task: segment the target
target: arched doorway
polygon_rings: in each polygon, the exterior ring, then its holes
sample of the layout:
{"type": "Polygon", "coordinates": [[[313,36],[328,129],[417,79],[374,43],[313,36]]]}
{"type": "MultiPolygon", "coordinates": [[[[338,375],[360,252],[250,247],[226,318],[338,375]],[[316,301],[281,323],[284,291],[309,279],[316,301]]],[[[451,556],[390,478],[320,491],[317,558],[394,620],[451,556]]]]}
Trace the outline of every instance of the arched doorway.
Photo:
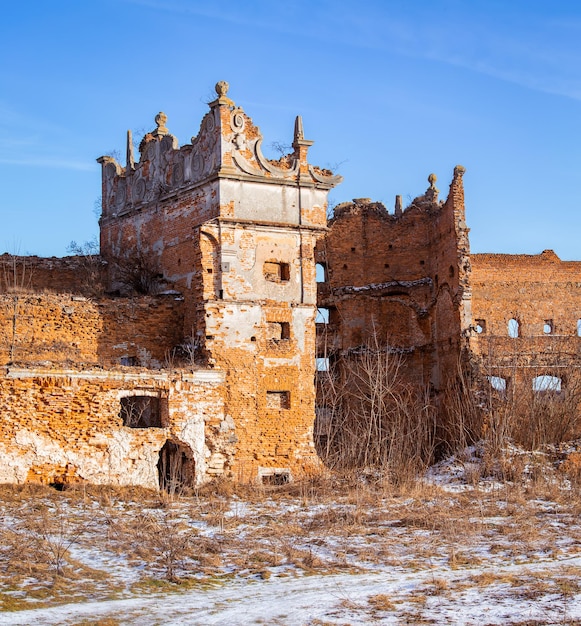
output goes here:
{"type": "Polygon", "coordinates": [[[170,494],[180,493],[185,487],[193,487],[195,484],[195,465],[191,448],[185,444],[180,444],[168,439],[160,451],[159,458],[157,465],[160,489],[165,491],[170,494]]]}

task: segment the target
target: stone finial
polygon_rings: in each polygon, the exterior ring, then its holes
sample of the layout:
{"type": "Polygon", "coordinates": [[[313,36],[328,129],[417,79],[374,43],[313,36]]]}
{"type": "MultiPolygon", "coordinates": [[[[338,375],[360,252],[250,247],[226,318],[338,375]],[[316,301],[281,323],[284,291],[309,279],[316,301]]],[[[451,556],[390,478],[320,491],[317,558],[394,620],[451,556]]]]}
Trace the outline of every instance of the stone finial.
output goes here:
{"type": "Polygon", "coordinates": [[[454,178],[462,178],[466,170],[466,168],[465,167],[461,165],[457,165],[454,169],[454,178]]]}
{"type": "Polygon", "coordinates": [[[430,185],[428,189],[425,194],[425,199],[433,203],[437,203],[438,199],[439,190],[436,188],[435,183],[438,177],[432,172],[428,177],[428,181],[430,185]]]}
{"type": "Polygon", "coordinates": [[[216,83],[215,88],[216,94],[217,94],[219,98],[226,97],[229,87],[229,83],[225,81],[220,81],[216,83]]]}
{"type": "Polygon", "coordinates": [[[209,103],[209,107],[214,107],[218,105],[224,105],[233,106],[234,102],[226,95],[229,89],[229,83],[225,81],[218,81],[215,86],[215,91],[218,97],[213,101],[209,103]]]}
{"type": "Polygon", "coordinates": [[[170,133],[165,125],[167,121],[167,115],[163,112],[159,112],[155,117],[155,121],[157,126],[156,130],[152,132],[152,135],[156,137],[160,136],[164,136],[170,133]]]}
{"type": "Polygon", "coordinates": [[[402,196],[400,195],[396,195],[395,202],[395,215],[397,216],[401,216],[403,212],[402,196]]]}
{"type": "Polygon", "coordinates": [[[135,166],[133,146],[132,134],[131,130],[128,130],[127,133],[126,159],[126,170],[134,170],[135,166]]]}
{"type": "MultiPolygon", "coordinates": [[[[298,115],[295,120],[293,144],[292,145],[295,150],[297,150],[301,147],[307,148],[311,146],[314,142],[304,138],[304,132],[303,125],[302,116],[298,115]]],[[[303,155],[306,160],[306,150],[303,155]]]]}
{"type": "Polygon", "coordinates": [[[302,116],[298,115],[295,120],[294,135],[294,142],[305,139],[304,138],[304,132],[303,125],[302,116]]]}

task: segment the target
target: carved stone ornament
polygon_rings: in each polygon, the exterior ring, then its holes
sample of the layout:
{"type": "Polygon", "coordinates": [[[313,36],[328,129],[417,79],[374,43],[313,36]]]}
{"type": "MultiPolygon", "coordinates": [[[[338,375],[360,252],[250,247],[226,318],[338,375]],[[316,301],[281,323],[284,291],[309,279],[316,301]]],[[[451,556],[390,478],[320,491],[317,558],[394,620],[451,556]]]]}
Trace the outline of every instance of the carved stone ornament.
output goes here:
{"type": "Polygon", "coordinates": [[[200,175],[203,170],[204,166],[204,160],[201,154],[196,154],[192,156],[192,173],[197,176],[200,175]]]}
{"type": "Polygon", "coordinates": [[[241,134],[236,134],[233,139],[232,142],[238,150],[242,149],[244,147],[245,143],[245,139],[243,135],[241,134]]]}
{"type": "Polygon", "coordinates": [[[159,112],[155,117],[155,122],[157,126],[156,130],[152,134],[155,136],[162,136],[170,133],[165,125],[167,121],[167,115],[163,112],[159,112]]]}
{"type": "Polygon", "coordinates": [[[244,129],[245,123],[244,116],[239,112],[234,112],[231,117],[231,127],[234,132],[241,133],[244,129]]]}
{"type": "Polygon", "coordinates": [[[134,201],[139,201],[143,199],[145,195],[146,188],[146,184],[143,179],[139,179],[135,185],[133,192],[133,197],[134,201]]]}
{"type": "Polygon", "coordinates": [[[119,208],[120,207],[125,204],[126,198],[126,186],[125,181],[119,181],[119,183],[116,196],[116,204],[119,208]]]}
{"type": "Polygon", "coordinates": [[[207,132],[211,132],[214,130],[215,126],[215,121],[213,115],[210,113],[206,118],[205,127],[207,132]]]}
{"type": "Polygon", "coordinates": [[[183,181],[184,177],[184,165],[182,159],[178,159],[173,165],[172,178],[174,184],[179,184],[183,181]]]}

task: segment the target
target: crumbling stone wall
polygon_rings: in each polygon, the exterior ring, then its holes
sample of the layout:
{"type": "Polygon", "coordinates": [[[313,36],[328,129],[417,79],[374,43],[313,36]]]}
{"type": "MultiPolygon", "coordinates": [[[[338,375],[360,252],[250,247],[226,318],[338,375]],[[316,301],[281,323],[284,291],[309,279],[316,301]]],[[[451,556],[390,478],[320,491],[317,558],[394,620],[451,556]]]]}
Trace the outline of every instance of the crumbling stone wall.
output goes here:
{"type": "Polygon", "coordinates": [[[156,488],[160,479],[158,465],[162,449],[168,440],[188,456],[191,473],[190,485],[218,475],[232,476],[230,464],[236,449],[235,426],[224,410],[224,376],[222,372],[199,369],[174,349],[183,342],[183,298],[175,294],[130,298],[90,298],[62,294],[14,292],[0,296],[0,414],[2,418],[0,444],[3,460],[0,481],[17,482],[31,480],[49,483],[67,483],[85,480],[97,483],[135,484],[156,488]],[[132,427],[123,422],[121,399],[134,396],[156,398],[160,405],[160,423],[152,427],[132,427]]]}
{"type": "Polygon", "coordinates": [[[107,263],[97,255],[77,256],[43,258],[35,256],[22,256],[5,253],[0,256],[0,294],[10,292],[44,292],[65,293],[90,296],[102,293],[106,283],[107,271],[107,263]]]}
{"type": "Polygon", "coordinates": [[[175,294],[129,298],[106,298],[94,299],[66,294],[32,293],[19,292],[0,295],[0,365],[15,363],[22,365],[54,364],[81,367],[93,366],[112,367],[124,364],[158,369],[167,365],[173,350],[183,342],[183,298],[175,294]]]}
{"type": "Polygon", "coordinates": [[[463,167],[457,166],[447,200],[439,203],[434,174],[429,177],[430,186],[424,195],[417,198],[404,211],[398,196],[395,213],[390,214],[384,206],[366,199],[358,199],[338,206],[329,224],[329,231],[317,244],[317,259],[325,273],[325,281],[319,283],[318,302],[324,312],[319,327],[318,356],[345,353],[366,344],[373,336],[405,354],[406,375],[415,382],[432,385],[434,390],[443,389],[449,376],[455,375],[461,350],[464,346],[463,330],[470,325],[469,256],[468,231],[464,217],[463,167]]]}
{"type": "Polygon", "coordinates": [[[520,381],[530,387],[532,378],[545,375],[560,378],[564,373],[578,372],[581,365],[581,262],[562,261],[551,249],[536,255],[472,254],[472,305],[473,319],[470,336],[470,345],[473,353],[480,357],[485,372],[516,384],[520,381]],[[509,321],[512,330],[509,337],[509,321]]]}
{"type": "Polygon", "coordinates": [[[211,475],[229,475],[227,460],[233,456],[235,447],[234,426],[223,412],[223,376],[218,372],[201,371],[186,373],[117,370],[89,369],[84,370],[34,367],[21,368],[8,366],[0,380],[0,413],[2,420],[0,431],[0,452],[2,456],[0,482],[21,482],[30,481],[63,484],[84,481],[96,483],[133,484],[157,489],[160,479],[158,468],[160,452],[167,440],[180,445],[192,463],[192,483],[205,481],[211,475]],[[136,428],[125,426],[121,414],[121,399],[129,396],[151,396],[159,399],[161,406],[161,423],[158,427],[136,428]]]}

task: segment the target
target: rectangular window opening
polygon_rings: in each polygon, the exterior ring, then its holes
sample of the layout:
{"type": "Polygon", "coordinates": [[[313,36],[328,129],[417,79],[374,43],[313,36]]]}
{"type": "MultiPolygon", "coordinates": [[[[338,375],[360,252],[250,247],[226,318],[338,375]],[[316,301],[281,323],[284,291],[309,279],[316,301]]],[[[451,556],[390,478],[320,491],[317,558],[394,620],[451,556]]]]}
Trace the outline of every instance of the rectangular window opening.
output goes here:
{"type": "Polygon", "coordinates": [[[259,472],[259,477],[262,485],[269,486],[281,486],[290,483],[291,479],[290,471],[287,469],[270,469],[262,468],[259,472]]]}
{"type": "Polygon", "coordinates": [[[330,311],[329,308],[323,307],[318,307],[315,320],[316,324],[329,324],[330,311]]]}
{"type": "Polygon", "coordinates": [[[275,473],[268,475],[262,475],[262,484],[270,486],[279,486],[284,485],[289,483],[289,473],[275,473]]]}
{"type": "Polygon", "coordinates": [[[315,322],[318,328],[321,329],[325,326],[329,325],[332,326],[336,326],[339,320],[338,313],[336,307],[318,307],[316,313],[315,322]]]}
{"type": "Polygon", "coordinates": [[[266,396],[266,407],[270,409],[290,409],[290,391],[267,391],[266,396]]]}
{"type": "Polygon", "coordinates": [[[290,322],[268,322],[266,330],[266,338],[269,340],[279,341],[290,340],[290,322]]]}
{"type": "Polygon", "coordinates": [[[290,265],[289,263],[274,261],[269,261],[264,263],[263,267],[263,271],[265,279],[274,282],[288,282],[290,279],[290,265]]]}
{"type": "Polygon", "coordinates": [[[138,358],[135,356],[122,356],[119,361],[121,366],[137,366],[139,365],[138,358]]]}
{"type": "Polygon", "coordinates": [[[330,362],[328,357],[317,357],[316,360],[316,370],[319,372],[328,372],[330,368],[330,362]]]}
{"type": "Polygon", "coordinates": [[[159,397],[151,396],[127,396],[120,399],[120,412],[119,414],[123,421],[123,425],[132,428],[148,428],[155,427],[162,428],[161,413],[161,403],[159,397]]]}

